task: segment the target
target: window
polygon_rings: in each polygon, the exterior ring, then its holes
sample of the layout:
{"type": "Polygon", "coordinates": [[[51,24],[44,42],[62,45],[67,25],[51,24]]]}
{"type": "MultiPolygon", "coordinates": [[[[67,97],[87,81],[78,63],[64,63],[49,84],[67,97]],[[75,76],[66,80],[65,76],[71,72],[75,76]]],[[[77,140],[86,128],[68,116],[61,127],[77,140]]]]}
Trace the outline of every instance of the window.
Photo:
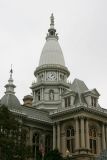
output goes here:
{"type": "Polygon", "coordinates": [[[41,74],[40,77],[40,81],[43,81],[43,74],[41,74]]]}
{"type": "Polygon", "coordinates": [[[62,74],[60,74],[60,80],[63,81],[64,81],[64,75],[62,74]]]}
{"type": "Polygon", "coordinates": [[[66,97],[65,100],[65,107],[69,107],[70,105],[70,97],[66,97]]]}
{"type": "Polygon", "coordinates": [[[45,153],[48,153],[50,151],[51,147],[51,136],[50,135],[46,135],[45,140],[45,153]]]}
{"type": "Polygon", "coordinates": [[[96,135],[97,131],[96,133],[96,128],[93,127],[89,129],[89,133],[90,141],[90,145],[91,153],[96,154],[96,149],[97,143],[96,145],[97,133],[96,135]]]}
{"type": "Polygon", "coordinates": [[[53,31],[49,32],[52,34],[50,35],[54,35],[54,32],[53,31]]]}
{"type": "Polygon", "coordinates": [[[40,138],[38,133],[34,133],[32,141],[33,141],[33,158],[37,158],[36,157],[39,151],[39,140],[40,138]]]}
{"type": "Polygon", "coordinates": [[[74,136],[75,136],[74,132],[74,128],[72,127],[68,127],[66,131],[66,147],[69,151],[71,153],[75,152],[74,151],[74,136]]]}
{"type": "Polygon", "coordinates": [[[96,107],[97,103],[97,99],[93,97],[91,97],[91,105],[95,107],[96,107]]]}
{"type": "Polygon", "coordinates": [[[41,98],[40,97],[40,90],[38,90],[37,93],[37,99],[39,102],[41,98]]]}

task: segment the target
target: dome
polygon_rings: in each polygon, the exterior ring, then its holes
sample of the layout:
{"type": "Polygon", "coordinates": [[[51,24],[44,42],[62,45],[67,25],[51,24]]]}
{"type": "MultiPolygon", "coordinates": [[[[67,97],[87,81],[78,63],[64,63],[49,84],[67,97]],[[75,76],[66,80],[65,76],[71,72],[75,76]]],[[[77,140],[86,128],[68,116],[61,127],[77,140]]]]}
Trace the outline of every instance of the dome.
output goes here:
{"type": "Polygon", "coordinates": [[[53,38],[48,38],[43,48],[40,59],[39,63],[39,67],[40,66],[47,64],[56,64],[60,65],[65,66],[65,63],[62,51],[57,39],[53,38]]]}
{"type": "Polygon", "coordinates": [[[52,65],[57,64],[65,67],[65,63],[62,51],[60,46],[58,42],[58,34],[56,33],[56,29],[54,27],[54,18],[53,13],[50,18],[51,19],[50,28],[49,27],[48,32],[46,38],[46,42],[44,46],[40,57],[39,66],[51,64],[52,65]]]}
{"type": "Polygon", "coordinates": [[[14,88],[17,87],[13,84],[13,80],[12,75],[13,71],[11,67],[10,73],[10,77],[8,81],[8,84],[5,85],[6,90],[5,94],[1,99],[1,104],[2,104],[8,107],[20,107],[20,103],[18,99],[15,95],[14,88]]]}
{"type": "Polygon", "coordinates": [[[5,94],[1,99],[1,104],[2,104],[9,107],[20,107],[20,103],[18,99],[15,95],[11,94],[5,94]]]}

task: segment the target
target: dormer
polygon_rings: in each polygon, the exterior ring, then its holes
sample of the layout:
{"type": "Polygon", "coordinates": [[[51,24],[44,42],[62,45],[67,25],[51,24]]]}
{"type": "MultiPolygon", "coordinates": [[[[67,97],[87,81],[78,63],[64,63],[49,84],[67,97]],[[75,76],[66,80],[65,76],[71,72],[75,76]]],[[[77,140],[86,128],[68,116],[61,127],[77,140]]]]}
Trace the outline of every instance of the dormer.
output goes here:
{"type": "Polygon", "coordinates": [[[64,108],[69,107],[74,105],[75,97],[76,97],[76,93],[73,91],[69,91],[65,92],[62,96],[62,108],[64,108]]]}
{"type": "Polygon", "coordinates": [[[98,91],[96,89],[92,89],[92,90],[87,91],[83,93],[83,95],[88,106],[97,107],[98,105],[98,100],[100,95],[98,91]]]}

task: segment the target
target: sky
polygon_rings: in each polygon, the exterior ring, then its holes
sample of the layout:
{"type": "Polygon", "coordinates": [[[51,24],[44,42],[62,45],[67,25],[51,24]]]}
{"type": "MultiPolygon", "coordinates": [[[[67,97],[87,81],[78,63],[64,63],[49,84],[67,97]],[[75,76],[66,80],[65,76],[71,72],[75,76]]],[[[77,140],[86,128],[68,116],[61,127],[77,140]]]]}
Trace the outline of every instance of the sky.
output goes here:
{"type": "Polygon", "coordinates": [[[9,78],[10,73],[11,63],[13,67],[13,75],[14,83],[16,86],[15,92],[21,103],[24,96],[32,92],[30,88],[32,82],[37,79],[34,76],[34,71],[38,65],[42,49],[45,43],[45,39],[50,23],[50,16],[53,12],[55,19],[55,27],[58,33],[59,37],[59,42],[62,49],[65,60],[66,65],[71,73],[69,79],[72,82],[76,78],[83,80],[89,89],[96,88],[100,94],[99,103],[102,107],[107,108],[107,72],[106,74],[107,66],[107,4],[107,0],[43,0],[0,0],[0,98],[4,95],[5,89],[4,87],[7,82],[9,78]]]}

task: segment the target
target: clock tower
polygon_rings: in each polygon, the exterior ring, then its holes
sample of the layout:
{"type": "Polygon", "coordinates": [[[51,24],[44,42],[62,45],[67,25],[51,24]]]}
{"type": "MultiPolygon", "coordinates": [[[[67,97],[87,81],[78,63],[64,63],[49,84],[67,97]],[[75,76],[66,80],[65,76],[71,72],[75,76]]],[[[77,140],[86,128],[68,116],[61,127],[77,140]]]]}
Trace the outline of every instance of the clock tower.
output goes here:
{"type": "Polygon", "coordinates": [[[62,51],[60,46],[58,42],[58,33],[57,35],[56,30],[54,27],[54,18],[53,13],[50,18],[50,27],[48,30],[48,32],[46,38],[46,42],[43,48],[40,58],[39,65],[34,72],[34,74],[36,78],[36,83],[33,83],[31,87],[33,94],[33,103],[32,105],[38,109],[42,109],[47,111],[51,111],[57,109],[61,107],[61,95],[66,88],[69,88],[69,84],[67,83],[67,79],[70,73],[66,66],[65,67],[65,63],[62,51]]]}

